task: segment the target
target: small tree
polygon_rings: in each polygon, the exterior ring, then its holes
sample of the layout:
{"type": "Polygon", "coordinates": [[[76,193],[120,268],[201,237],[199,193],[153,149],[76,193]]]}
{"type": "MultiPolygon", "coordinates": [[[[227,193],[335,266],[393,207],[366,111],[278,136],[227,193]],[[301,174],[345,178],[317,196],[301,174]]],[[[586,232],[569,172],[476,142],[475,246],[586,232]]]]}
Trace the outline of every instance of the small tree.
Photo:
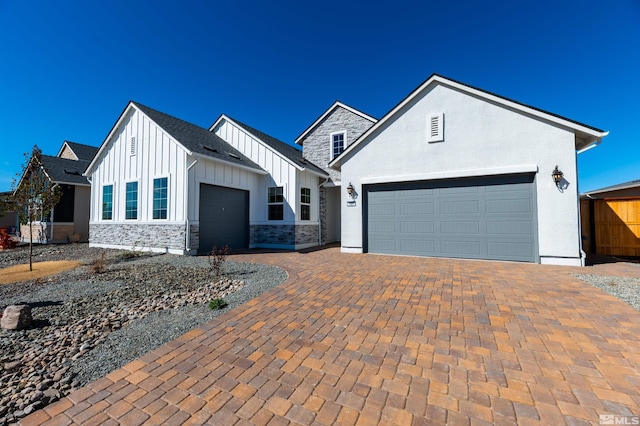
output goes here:
{"type": "Polygon", "coordinates": [[[14,180],[12,186],[12,190],[11,202],[16,207],[20,223],[29,225],[29,233],[30,237],[29,250],[29,263],[30,271],[32,271],[33,237],[33,222],[46,219],[60,199],[62,194],[61,190],[58,185],[53,183],[49,177],[42,163],[42,152],[35,144],[31,153],[24,153],[25,163],[22,167],[22,172],[18,175],[19,180],[14,180]]]}

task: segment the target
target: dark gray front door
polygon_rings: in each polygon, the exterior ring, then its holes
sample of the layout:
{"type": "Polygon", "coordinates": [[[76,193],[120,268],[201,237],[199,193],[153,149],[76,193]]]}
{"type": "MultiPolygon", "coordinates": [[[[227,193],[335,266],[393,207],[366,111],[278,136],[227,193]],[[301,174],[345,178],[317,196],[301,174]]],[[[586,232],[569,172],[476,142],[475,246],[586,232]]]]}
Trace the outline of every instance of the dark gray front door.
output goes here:
{"type": "Polygon", "coordinates": [[[205,184],[200,184],[199,232],[199,252],[203,253],[210,252],[215,244],[219,249],[227,244],[232,250],[247,248],[249,243],[249,192],[235,189],[205,184]]]}
{"type": "Polygon", "coordinates": [[[376,253],[537,262],[537,232],[534,175],[528,174],[462,179],[373,185],[365,186],[364,236],[365,251],[376,253]]]}

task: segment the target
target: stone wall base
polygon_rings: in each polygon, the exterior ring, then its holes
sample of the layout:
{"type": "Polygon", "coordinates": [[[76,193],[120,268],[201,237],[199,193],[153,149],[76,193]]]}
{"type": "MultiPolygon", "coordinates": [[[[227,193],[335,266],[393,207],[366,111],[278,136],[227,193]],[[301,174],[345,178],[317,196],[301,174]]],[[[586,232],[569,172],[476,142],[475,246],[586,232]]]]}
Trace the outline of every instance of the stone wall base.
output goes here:
{"type": "Polygon", "coordinates": [[[90,245],[106,247],[110,247],[127,248],[131,250],[142,250],[160,252],[169,252],[173,253],[185,251],[185,241],[186,229],[185,224],[149,224],[123,223],[105,224],[101,223],[99,224],[90,224],[89,239],[90,245]]]}

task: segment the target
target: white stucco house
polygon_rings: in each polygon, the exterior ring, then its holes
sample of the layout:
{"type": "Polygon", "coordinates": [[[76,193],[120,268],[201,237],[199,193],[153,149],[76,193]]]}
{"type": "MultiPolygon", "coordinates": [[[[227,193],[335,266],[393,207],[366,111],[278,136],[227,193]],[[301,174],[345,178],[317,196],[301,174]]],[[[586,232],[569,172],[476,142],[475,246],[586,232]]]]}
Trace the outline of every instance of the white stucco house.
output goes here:
{"type": "Polygon", "coordinates": [[[538,109],[438,75],[432,75],[331,161],[330,166],[341,172],[341,251],[536,262],[546,264],[583,265],[584,259],[581,242],[577,177],[577,154],[599,143],[608,132],[538,109]],[[557,184],[551,176],[556,167],[564,174],[557,184]]]}
{"type": "Polygon", "coordinates": [[[135,249],[182,254],[210,252],[212,248],[227,245],[232,249],[261,247],[298,249],[318,245],[320,241],[318,192],[320,183],[329,176],[324,171],[303,158],[299,150],[223,114],[208,130],[135,102],[129,102],[85,172],[92,184],[91,195],[90,246],[135,249]]]}

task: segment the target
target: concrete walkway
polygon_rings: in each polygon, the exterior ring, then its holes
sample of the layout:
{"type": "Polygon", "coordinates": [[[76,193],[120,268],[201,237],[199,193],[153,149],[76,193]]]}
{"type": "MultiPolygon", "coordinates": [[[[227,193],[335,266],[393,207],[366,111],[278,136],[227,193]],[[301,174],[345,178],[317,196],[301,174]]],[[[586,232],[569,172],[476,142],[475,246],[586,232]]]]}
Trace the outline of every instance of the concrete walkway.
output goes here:
{"type": "Polygon", "coordinates": [[[640,415],[640,313],[617,299],[570,276],[572,272],[640,276],[640,265],[602,265],[589,268],[553,267],[529,264],[344,254],[335,248],[303,253],[258,253],[232,256],[233,260],[277,264],[290,273],[286,283],[196,329],[22,420],[20,424],[214,424],[221,425],[264,424],[397,424],[401,425],[442,424],[456,425],[523,424],[563,425],[598,424],[602,415],[640,415]]]}

